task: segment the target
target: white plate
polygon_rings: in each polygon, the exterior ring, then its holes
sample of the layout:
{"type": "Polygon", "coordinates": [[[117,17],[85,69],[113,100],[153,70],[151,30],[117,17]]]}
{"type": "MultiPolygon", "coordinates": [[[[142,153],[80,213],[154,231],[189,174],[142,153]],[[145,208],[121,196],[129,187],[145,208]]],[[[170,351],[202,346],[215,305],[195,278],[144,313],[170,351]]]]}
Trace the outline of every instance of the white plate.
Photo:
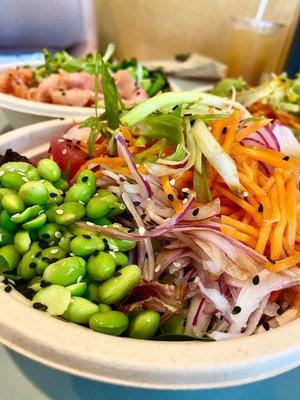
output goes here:
{"type": "MultiPolygon", "coordinates": [[[[88,117],[94,114],[94,108],[90,107],[77,107],[60,105],[38,102],[20,98],[18,97],[0,92],[0,108],[10,124],[14,128],[18,128],[27,125],[55,118],[84,117],[88,117]]],[[[21,61],[13,63],[8,63],[0,65],[0,74],[11,68],[15,68],[19,66],[29,65],[34,67],[40,65],[40,61],[21,61]]],[[[100,109],[99,112],[104,111],[100,109]]]]}
{"type": "MultiPolygon", "coordinates": [[[[86,328],[51,317],[44,313],[33,309],[28,302],[17,292],[5,293],[0,282],[0,341],[17,352],[47,365],[72,374],[99,381],[137,387],[164,389],[191,389],[224,387],[247,383],[274,376],[300,365],[300,320],[296,320],[285,326],[258,335],[221,342],[156,342],[114,337],[97,333],[86,328]]],[[[63,134],[72,121],[61,121],[53,120],[13,131],[0,137],[0,154],[8,147],[28,156],[36,155],[46,150],[51,136],[63,134]]]]}

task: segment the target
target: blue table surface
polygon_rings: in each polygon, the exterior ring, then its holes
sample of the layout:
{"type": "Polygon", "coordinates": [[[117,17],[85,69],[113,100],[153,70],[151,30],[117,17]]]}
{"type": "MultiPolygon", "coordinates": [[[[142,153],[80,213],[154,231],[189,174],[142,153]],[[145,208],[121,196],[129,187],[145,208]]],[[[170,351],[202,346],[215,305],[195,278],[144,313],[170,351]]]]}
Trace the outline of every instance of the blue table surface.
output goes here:
{"type": "Polygon", "coordinates": [[[0,345],[0,363],[1,367],[0,380],[0,399],[27,400],[110,400],[129,400],[136,399],[151,400],[155,399],[166,400],[172,399],[177,400],[192,400],[196,399],[207,400],[248,400],[287,400],[299,398],[300,388],[300,368],[268,380],[242,386],[224,389],[189,391],[159,391],[129,388],[94,382],[72,376],[49,368],[27,359],[0,345]]]}

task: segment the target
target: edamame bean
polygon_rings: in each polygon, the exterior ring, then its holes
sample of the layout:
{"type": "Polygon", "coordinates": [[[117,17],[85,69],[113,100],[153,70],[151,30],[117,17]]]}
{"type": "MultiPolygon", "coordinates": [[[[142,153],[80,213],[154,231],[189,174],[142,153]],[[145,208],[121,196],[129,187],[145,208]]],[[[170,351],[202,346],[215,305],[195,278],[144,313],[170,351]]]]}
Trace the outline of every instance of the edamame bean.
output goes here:
{"type": "Polygon", "coordinates": [[[96,304],[98,304],[100,303],[99,294],[99,283],[97,282],[91,282],[90,284],[89,282],[87,289],[85,293],[85,297],[91,301],[96,304]]]}
{"type": "Polygon", "coordinates": [[[100,218],[97,218],[92,220],[93,223],[97,225],[102,225],[100,226],[108,225],[106,226],[112,225],[112,223],[108,218],[104,217],[100,218]]]}
{"type": "Polygon", "coordinates": [[[89,258],[87,264],[88,275],[91,280],[98,281],[103,281],[107,279],[111,278],[114,273],[116,266],[114,259],[109,253],[101,252],[97,252],[89,258]]]}
{"type": "Polygon", "coordinates": [[[46,203],[48,199],[48,192],[45,185],[41,182],[35,181],[30,181],[21,186],[21,187],[19,191],[19,195],[25,203],[25,204],[30,205],[42,205],[46,203]]]}
{"type": "Polygon", "coordinates": [[[19,173],[15,172],[7,172],[3,174],[5,175],[0,176],[0,181],[3,186],[4,187],[15,191],[18,192],[20,188],[24,183],[28,181],[28,178],[24,176],[21,176],[19,173]]]}
{"type": "Polygon", "coordinates": [[[56,211],[58,208],[58,206],[56,205],[50,206],[49,204],[45,204],[44,207],[45,213],[47,217],[48,222],[55,222],[56,211]]]}
{"type": "Polygon", "coordinates": [[[14,240],[14,234],[5,230],[1,227],[0,228],[0,247],[5,246],[11,244],[13,244],[14,240]]]}
{"type": "Polygon", "coordinates": [[[50,182],[54,182],[61,178],[61,170],[57,163],[54,161],[50,159],[44,159],[40,160],[37,166],[37,170],[40,176],[50,182]]]}
{"type": "Polygon", "coordinates": [[[90,318],[89,323],[90,328],[95,331],[101,333],[117,336],[121,335],[128,328],[129,322],[128,317],[123,313],[119,311],[107,311],[105,312],[100,312],[95,314],[90,318]]]}
{"type": "Polygon", "coordinates": [[[36,267],[42,262],[38,257],[37,259],[37,254],[39,254],[41,250],[38,244],[39,243],[33,242],[35,243],[32,243],[29,249],[23,256],[17,267],[17,275],[21,277],[26,280],[30,281],[32,279],[36,276],[36,267]]]}
{"type": "Polygon", "coordinates": [[[92,197],[94,198],[90,199],[86,207],[86,212],[87,216],[91,219],[101,218],[107,215],[108,213],[111,209],[111,204],[102,200],[101,198],[97,197],[92,197]]]}
{"type": "Polygon", "coordinates": [[[128,265],[118,271],[120,275],[116,277],[112,277],[100,284],[99,289],[99,297],[101,302],[108,304],[115,304],[125,298],[134,287],[140,283],[141,277],[141,272],[140,268],[136,265],[128,265]]]}
{"type": "Polygon", "coordinates": [[[0,216],[0,224],[3,229],[9,232],[15,232],[18,228],[18,224],[12,221],[11,219],[11,215],[5,210],[2,210],[0,216]]]}
{"type": "Polygon", "coordinates": [[[143,339],[148,339],[152,338],[155,334],[158,328],[160,320],[160,315],[158,312],[150,310],[143,310],[131,320],[129,324],[128,335],[130,338],[143,339]]]}
{"type": "Polygon", "coordinates": [[[90,188],[93,196],[96,190],[96,178],[93,172],[89,170],[84,170],[80,172],[77,178],[76,183],[80,183],[81,182],[86,183],[90,188]]]}
{"type": "Polygon", "coordinates": [[[14,241],[14,243],[15,247],[19,253],[23,255],[24,254],[29,250],[31,243],[31,239],[30,235],[28,231],[24,231],[20,230],[15,234],[14,241]]]}
{"type": "Polygon", "coordinates": [[[72,256],[58,261],[54,263],[49,265],[45,270],[43,274],[44,280],[53,284],[64,286],[68,286],[76,283],[78,279],[86,274],[86,263],[84,259],[76,256],[72,256]]]}
{"type": "Polygon", "coordinates": [[[27,176],[27,173],[32,170],[36,169],[34,166],[26,162],[22,162],[18,161],[16,162],[8,162],[4,164],[0,167],[0,170],[6,172],[16,172],[21,173],[27,176]]]}
{"type": "Polygon", "coordinates": [[[76,183],[75,185],[71,186],[66,195],[65,202],[79,202],[84,203],[84,204],[88,202],[92,194],[92,192],[89,186],[85,183],[81,182],[82,183],[76,183]]]}
{"type": "Polygon", "coordinates": [[[55,215],[54,217],[57,224],[65,225],[69,225],[81,219],[85,214],[85,209],[83,205],[79,203],[73,202],[69,202],[61,205],[55,210],[55,215]]]}
{"type": "Polygon", "coordinates": [[[112,208],[107,215],[107,218],[113,218],[118,215],[124,212],[126,208],[126,206],[124,204],[120,203],[114,203],[112,208]]]}
{"type": "Polygon", "coordinates": [[[118,251],[128,251],[132,249],[136,246],[136,242],[135,241],[125,240],[118,239],[109,237],[103,236],[103,239],[106,239],[107,244],[110,250],[117,252],[118,251]]]}
{"type": "Polygon", "coordinates": [[[61,239],[60,240],[58,244],[60,248],[61,248],[68,253],[71,251],[70,247],[70,243],[71,241],[74,237],[71,233],[67,231],[68,232],[64,232],[61,239]]]}
{"type": "Polygon", "coordinates": [[[123,267],[127,266],[128,264],[128,256],[123,252],[114,252],[114,259],[116,266],[123,267]]]}
{"type": "Polygon", "coordinates": [[[64,191],[62,192],[66,192],[69,188],[69,182],[64,179],[61,178],[57,180],[58,181],[53,182],[53,185],[58,189],[64,191]]]}
{"type": "Polygon", "coordinates": [[[71,293],[65,288],[61,286],[57,285],[52,285],[38,291],[33,298],[32,302],[33,304],[38,303],[45,305],[47,308],[47,312],[51,315],[55,316],[62,315],[67,309],[70,303],[71,299],[71,293]]]}
{"type": "Polygon", "coordinates": [[[42,213],[35,218],[23,224],[22,225],[23,229],[28,230],[38,229],[46,223],[47,218],[45,213],[42,213]]]}
{"type": "Polygon", "coordinates": [[[62,192],[54,186],[51,182],[45,181],[43,183],[45,186],[47,190],[48,194],[48,204],[52,205],[56,204],[59,205],[63,203],[64,201],[64,199],[62,195],[62,192]]]}
{"type": "Polygon", "coordinates": [[[80,227],[75,224],[72,224],[68,226],[68,229],[73,235],[78,237],[79,236],[87,235],[94,236],[98,236],[98,232],[85,228],[80,227]]]}
{"type": "Polygon", "coordinates": [[[80,282],[72,285],[66,286],[66,290],[67,288],[71,293],[72,296],[75,296],[82,297],[85,293],[87,289],[87,285],[88,286],[86,282],[80,282]]]}
{"type": "Polygon", "coordinates": [[[15,194],[17,193],[13,191],[13,190],[5,188],[0,188],[0,197],[1,209],[2,207],[2,201],[3,197],[7,194],[15,194]]]}
{"type": "Polygon", "coordinates": [[[38,174],[37,167],[36,169],[35,167],[31,169],[27,172],[26,176],[31,182],[31,180],[34,181],[38,181],[40,179],[40,175],[38,174]]]}
{"type": "Polygon", "coordinates": [[[54,223],[47,223],[39,228],[38,233],[38,237],[39,239],[55,245],[59,242],[62,236],[62,233],[60,229],[59,225],[58,225],[54,223]]]}
{"type": "Polygon", "coordinates": [[[111,311],[112,309],[109,305],[102,303],[101,302],[98,306],[99,308],[99,312],[104,312],[111,311]]]}
{"type": "Polygon", "coordinates": [[[73,253],[78,256],[85,257],[91,256],[95,251],[100,251],[104,250],[105,246],[103,240],[100,238],[96,236],[92,236],[84,234],[83,236],[72,239],[70,243],[70,248],[73,253]]]}
{"type": "Polygon", "coordinates": [[[3,207],[8,213],[13,214],[20,213],[24,211],[25,209],[25,205],[21,198],[16,194],[7,194],[3,196],[2,201],[2,205],[3,207]]]}
{"type": "Polygon", "coordinates": [[[71,299],[71,301],[67,309],[62,316],[67,320],[75,323],[84,324],[88,323],[91,317],[99,311],[98,306],[90,301],[84,298],[74,296],[71,299]]]}
{"type": "Polygon", "coordinates": [[[22,224],[37,217],[42,210],[42,207],[39,205],[35,205],[30,207],[29,207],[22,212],[23,213],[18,213],[11,216],[11,219],[13,222],[22,224]]]}
{"type": "Polygon", "coordinates": [[[181,314],[176,314],[163,323],[162,327],[161,327],[163,334],[178,334],[180,335],[184,333],[184,326],[185,320],[184,316],[180,313],[181,314]]]}
{"type": "Polygon", "coordinates": [[[42,289],[41,284],[41,283],[43,280],[44,279],[40,276],[36,276],[28,283],[28,287],[36,292],[37,292],[42,289]]]}
{"type": "Polygon", "coordinates": [[[66,252],[58,246],[54,246],[44,249],[39,253],[41,253],[38,258],[39,262],[37,263],[36,270],[37,274],[43,274],[45,269],[47,268],[49,264],[56,262],[65,258],[66,256],[66,252]]]}
{"type": "Polygon", "coordinates": [[[14,245],[7,245],[0,248],[0,274],[3,274],[3,272],[10,271],[14,269],[18,264],[21,258],[20,254],[16,249],[14,245]]]}

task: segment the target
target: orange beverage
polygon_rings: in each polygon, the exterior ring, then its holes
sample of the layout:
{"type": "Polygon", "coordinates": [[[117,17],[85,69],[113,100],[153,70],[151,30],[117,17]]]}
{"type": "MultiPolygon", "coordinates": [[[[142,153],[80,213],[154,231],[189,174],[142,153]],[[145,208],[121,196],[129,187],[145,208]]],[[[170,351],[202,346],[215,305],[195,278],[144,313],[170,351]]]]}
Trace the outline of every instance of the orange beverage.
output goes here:
{"type": "Polygon", "coordinates": [[[233,17],[230,29],[229,44],[228,70],[227,75],[230,77],[242,77],[251,85],[257,85],[261,79],[263,75],[270,73],[275,71],[276,67],[282,47],[284,26],[270,21],[262,20],[257,21],[249,18],[237,18],[233,17]]]}

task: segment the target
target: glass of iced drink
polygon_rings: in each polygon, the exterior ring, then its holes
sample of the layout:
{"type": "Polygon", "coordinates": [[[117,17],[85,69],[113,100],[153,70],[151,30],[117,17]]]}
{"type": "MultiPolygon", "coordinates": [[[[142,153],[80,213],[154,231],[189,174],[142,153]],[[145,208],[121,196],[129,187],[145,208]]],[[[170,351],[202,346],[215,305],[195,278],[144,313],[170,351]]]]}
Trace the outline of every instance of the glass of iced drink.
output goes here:
{"type": "Polygon", "coordinates": [[[284,36],[284,25],[265,20],[257,20],[249,18],[242,18],[232,17],[229,36],[228,77],[242,77],[251,85],[257,85],[263,76],[269,73],[274,72],[281,52],[284,36]]]}

